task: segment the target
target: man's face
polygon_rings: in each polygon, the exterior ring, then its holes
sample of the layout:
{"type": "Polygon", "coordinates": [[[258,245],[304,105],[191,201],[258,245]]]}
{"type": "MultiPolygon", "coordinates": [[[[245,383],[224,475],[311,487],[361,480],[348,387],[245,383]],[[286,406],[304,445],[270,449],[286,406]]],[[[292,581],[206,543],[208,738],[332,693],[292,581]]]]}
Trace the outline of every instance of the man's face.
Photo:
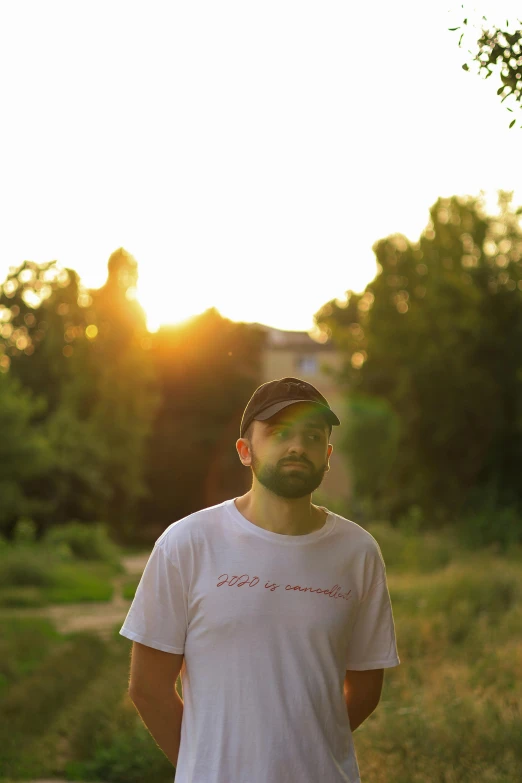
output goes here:
{"type": "Polygon", "coordinates": [[[319,487],[328,468],[328,458],[332,449],[328,442],[328,425],[315,406],[305,403],[297,403],[287,407],[268,420],[255,422],[251,446],[252,470],[257,480],[264,486],[278,496],[293,499],[309,495],[319,487]]]}

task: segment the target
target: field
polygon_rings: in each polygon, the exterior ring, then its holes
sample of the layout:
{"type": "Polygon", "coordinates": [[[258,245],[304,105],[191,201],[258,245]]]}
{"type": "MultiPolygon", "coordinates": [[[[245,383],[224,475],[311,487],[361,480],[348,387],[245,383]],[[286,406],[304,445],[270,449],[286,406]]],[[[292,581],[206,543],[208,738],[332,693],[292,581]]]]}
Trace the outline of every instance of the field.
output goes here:
{"type": "MultiPolygon", "coordinates": [[[[401,666],[387,671],[382,699],[375,712],[354,734],[363,783],[513,783],[521,779],[522,761],[522,578],[522,553],[467,552],[459,549],[450,539],[400,533],[382,525],[371,528],[384,553],[394,610],[401,666]]],[[[21,779],[62,778],[110,783],[171,783],[174,770],[147,732],[126,693],[131,642],[118,635],[119,623],[110,635],[102,638],[91,633],[59,634],[47,618],[13,613],[9,619],[3,618],[0,645],[0,779],[4,783],[21,779]]]]}

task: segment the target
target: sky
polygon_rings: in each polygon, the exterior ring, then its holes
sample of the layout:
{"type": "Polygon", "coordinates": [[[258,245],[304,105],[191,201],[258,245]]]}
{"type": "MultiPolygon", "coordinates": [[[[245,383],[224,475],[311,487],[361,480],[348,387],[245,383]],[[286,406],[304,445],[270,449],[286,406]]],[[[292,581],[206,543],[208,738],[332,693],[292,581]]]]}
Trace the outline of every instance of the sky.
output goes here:
{"type": "MultiPolygon", "coordinates": [[[[312,330],[314,313],[327,301],[364,288],[377,273],[372,244],[396,231],[415,241],[428,221],[430,207],[439,196],[485,193],[493,207],[497,189],[513,190],[516,204],[522,204],[522,128],[508,129],[510,117],[496,95],[498,84],[462,70],[467,51],[458,48],[458,33],[447,30],[462,21],[462,3],[406,1],[365,3],[271,0],[260,2],[167,2],[18,0],[0,5],[0,279],[26,259],[41,263],[53,260],[76,270],[87,288],[104,285],[109,255],[121,245],[136,258],[140,270],[136,296],[145,309],[151,332],[162,323],[176,323],[213,306],[232,320],[264,323],[280,329],[312,330]]],[[[482,2],[487,18],[516,18],[517,2],[482,2]]],[[[463,5],[465,13],[481,4],[463,5]]]]}

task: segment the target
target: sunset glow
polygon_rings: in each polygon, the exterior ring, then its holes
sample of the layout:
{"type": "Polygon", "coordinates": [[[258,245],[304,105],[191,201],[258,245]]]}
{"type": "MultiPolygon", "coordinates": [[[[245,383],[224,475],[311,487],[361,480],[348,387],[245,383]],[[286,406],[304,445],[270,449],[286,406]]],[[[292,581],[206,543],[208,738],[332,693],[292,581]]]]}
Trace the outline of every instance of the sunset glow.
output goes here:
{"type": "MultiPolygon", "coordinates": [[[[109,254],[122,245],[139,263],[137,298],[146,311],[150,330],[183,320],[213,306],[230,319],[262,322],[285,329],[311,329],[315,312],[328,300],[343,297],[347,289],[361,291],[377,272],[371,246],[382,237],[398,231],[415,240],[428,222],[428,210],[438,197],[486,191],[493,202],[496,189],[515,190],[515,202],[522,203],[520,129],[508,130],[509,116],[496,95],[497,85],[461,70],[466,55],[449,29],[458,17],[462,4],[418,4],[405,0],[376,7],[333,2],[327,5],[267,1],[260,8],[237,2],[137,6],[116,2],[99,7],[49,1],[44,4],[21,2],[4,6],[0,14],[0,64],[9,77],[3,84],[2,154],[0,276],[27,259],[40,263],[54,259],[78,271],[85,286],[97,288],[105,283],[109,254]]],[[[498,14],[517,7],[498,3],[498,14]]]]}

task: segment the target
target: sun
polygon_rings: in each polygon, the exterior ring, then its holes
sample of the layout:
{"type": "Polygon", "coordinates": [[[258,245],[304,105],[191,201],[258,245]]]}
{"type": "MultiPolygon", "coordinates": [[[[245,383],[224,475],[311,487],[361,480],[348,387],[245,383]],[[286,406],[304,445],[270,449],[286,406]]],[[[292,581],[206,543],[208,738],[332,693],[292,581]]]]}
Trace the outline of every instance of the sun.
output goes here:
{"type": "Polygon", "coordinates": [[[136,287],[135,298],[144,310],[146,318],[148,332],[157,332],[162,325],[179,325],[202,313],[214,305],[198,302],[194,299],[187,298],[185,291],[174,292],[168,289],[164,290],[158,289],[157,284],[153,287],[140,286],[139,281],[136,287]]]}

